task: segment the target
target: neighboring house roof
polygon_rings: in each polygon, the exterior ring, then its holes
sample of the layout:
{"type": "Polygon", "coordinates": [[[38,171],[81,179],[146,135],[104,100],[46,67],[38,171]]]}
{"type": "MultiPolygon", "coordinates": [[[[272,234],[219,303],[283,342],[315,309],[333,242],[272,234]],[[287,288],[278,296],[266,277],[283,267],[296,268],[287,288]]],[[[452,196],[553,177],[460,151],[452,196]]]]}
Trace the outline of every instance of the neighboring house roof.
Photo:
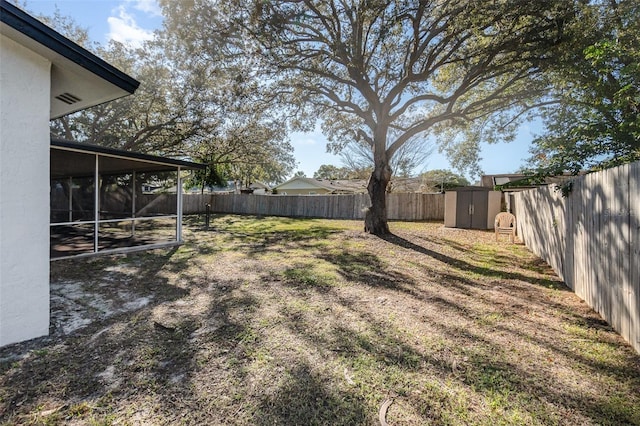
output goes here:
{"type": "MultiPolygon", "coordinates": [[[[330,193],[367,193],[368,179],[356,179],[336,180],[320,179],[301,177],[294,177],[288,181],[275,187],[274,190],[278,192],[285,192],[288,190],[306,190],[310,191],[319,190],[323,190],[330,193]]],[[[420,177],[404,178],[393,177],[387,191],[395,193],[421,193],[428,190],[422,181],[420,177]]]]}
{"type": "Polygon", "coordinates": [[[252,189],[259,189],[270,190],[270,187],[266,184],[262,182],[258,181],[250,184],[249,183],[249,188],[252,189]]]}
{"type": "Polygon", "coordinates": [[[301,177],[294,177],[288,181],[274,187],[273,190],[279,192],[285,192],[289,189],[314,191],[321,190],[331,193],[357,193],[366,192],[366,180],[336,180],[320,179],[301,177]]]}
{"type": "Polygon", "coordinates": [[[88,144],[58,140],[51,140],[51,176],[55,178],[74,176],[74,177],[93,176],[95,168],[95,153],[101,156],[100,172],[104,174],[115,174],[128,173],[133,171],[140,172],[150,172],[173,171],[178,167],[185,169],[204,169],[206,165],[187,161],[125,151],[88,144]]]}
{"type": "Polygon", "coordinates": [[[340,191],[356,193],[363,193],[367,192],[367,188],[368,180],[364,179],[347,179],[345,180],[339,180],[327,181],[329,186],[335,188],[337,187],[340,191]]]}
{"type": "Polygon", "coordinates": [[[52,119],[134,93],[140,83],[134,79],[65,37],[17,7],[4,0],[0,0],[0,33],[51,61],[51,111],[50,118],[52,119]]]}

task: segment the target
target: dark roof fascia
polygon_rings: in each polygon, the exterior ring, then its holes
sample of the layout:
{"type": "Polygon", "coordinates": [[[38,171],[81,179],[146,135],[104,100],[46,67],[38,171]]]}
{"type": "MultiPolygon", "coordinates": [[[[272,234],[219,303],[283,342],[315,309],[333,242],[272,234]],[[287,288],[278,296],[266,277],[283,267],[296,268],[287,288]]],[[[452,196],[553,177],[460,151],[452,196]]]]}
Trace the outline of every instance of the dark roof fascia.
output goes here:
{"type": "Polygon", "coordinates": [[[446,192],[459,192],[478,191],[484,191],[489,192],[494,190],[493,188],[478,186],[459,186],[461,187],[457,187],[450,189],[445,189],[446,192]]]}
{"type": "Polygon", "coordinates": [[[56,139],[51,139],[51,146],[66,149],[90,153],[94,153],[124,158],[128,159],[145,161],[180,167],[190,169],[205,169],[207,165],[188,161],[173,159],[146,154],[139,153],[104,147],[90,144],[74,142],[56,139]]]}
{"type": "Polygon", "coordinates": [[[5,0],[0,0],[0,21],[6,24],[44,46],[127,92],[133,94],[140,84],[137,80],[124,73],[44,24],[35,18],[5,0]]]}

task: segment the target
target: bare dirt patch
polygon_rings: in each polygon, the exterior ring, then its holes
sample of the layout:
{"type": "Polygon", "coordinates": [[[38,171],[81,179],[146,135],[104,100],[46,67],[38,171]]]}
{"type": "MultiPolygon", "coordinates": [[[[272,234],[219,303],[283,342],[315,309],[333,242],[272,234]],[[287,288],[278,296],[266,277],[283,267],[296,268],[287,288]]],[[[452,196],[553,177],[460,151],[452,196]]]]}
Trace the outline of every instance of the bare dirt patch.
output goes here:
{"type": "Polygon", "coordinates": [[[0,420],[4,424],[380,424],[381,406],[388,425],[462,424],[640,424],[640,357],[591,310],[562,284],[549,268],[522,246],[494,241],[492,232],[451,230],[434,223],[391,223],[392,235],[383,239],[362,233],[360,222],[219,216],[206,232],[194,217],[187,229],[186,244],[179,248],[120,256],[52,262],[52,326],[51,336],[0,349],[0,420]]]}

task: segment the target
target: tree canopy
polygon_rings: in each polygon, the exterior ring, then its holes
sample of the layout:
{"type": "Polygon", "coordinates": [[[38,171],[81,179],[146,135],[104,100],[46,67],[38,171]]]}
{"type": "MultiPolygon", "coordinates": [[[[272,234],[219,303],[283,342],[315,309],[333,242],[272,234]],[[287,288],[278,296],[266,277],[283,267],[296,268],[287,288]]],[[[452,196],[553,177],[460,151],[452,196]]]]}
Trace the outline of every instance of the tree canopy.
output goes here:
{"type": "Polygon", "coordinates": [[[369,177],[372,169],[361,169],[344,166],[341,167],[332,165],[322,164],[312,177],[319,179],[339,180],[344,179],[365,179],[369,177]]]}
{"type": "Polygon", "coordinates": [[[440,169],[426,171],[420,175],[421,183],[427,191],[438,192],[442,192],[446,190],[462,186],[467,186],[471,184],[465,177],[450,170],[440,169]]]}
{"type": "MultiPolygon", "coordinates": [[[[229,178],[247,184],[258,179],[268,183],[281,182],[296,168],[287,132],[311,128],[320,120],[331,151],[342,155],[347,170],[370,173],[368,190],[373,204],[366,215],[365,230],[379,235],[388,232],[385,194],[392,175],[406,176],[436,148],[448,154],[452,165],[460,171],[478,172],[479,142],[513,138],[518,123],[542,106],[547,131],[534,141],[532,164],[547,173],[613,165],[640,159],[640,5],[634,0],[545,0],[540,2],[448,0],[191,0],[187,2],[160,1],[165,19],[164,28],[140,50],[117,44],[91,46],[93,51],[143,82],[136,95],[90,109],[54,122],[51,131],[61,137],[156,154],[185,156],[211,165],[200,178],[204,184],[229,178]]],[[[54,18],[57,28],[83,43],[89,43],[85,32],[67,19],[54,18]]]]}
{"type": "Polygon", "coordinates": [[[592,2],[581,7],[578,16],[566,29],[566,36],[569,41],[558,64],[549,71],[548,76],[557,100],[544,111],[546,131],[533,142],[531,163],[541,174],[552,175],[568,172],[577,173],[583,170],[598,169],[640,160],[640,4],[635,0],[610,0],[592,2]]]}
{"type": "Polygon", "coordinates": [[[344,179],[348,179],[349,170],[344,167],[333,166],[335,165],[322,164],[315,173],[314,171],[313,178],[318,179],[327,179],[331,180],[344,179]]]}
{"type": "Polygon", "coordinates": [[[153,154],[184,157],[208,164],[210,169],[193,177],[192,182],[204,185],[218,184],[226,180],[234,180],[246,184],[259,180],[269,183],[282,183],[295,167],[295,161],[282,118],[275,115],[269,105],[260,101],[262,94],[257,92],[255,80],[244,76],[237,64],[233,68],[224,66],[218,61],[202,60],[174,33],[166,29],[157,33],[154,40],[146,42],[142,48],[130,48],[114,41],[106,46],[88,42],[87,32],[69,18],[57,15],[43,19],[59,31],[93,51],[106,60],[139,80],[142,84],[134,95],[88,109],[53,121],[51,127],[52,134],[60,138],[153,154]]]}

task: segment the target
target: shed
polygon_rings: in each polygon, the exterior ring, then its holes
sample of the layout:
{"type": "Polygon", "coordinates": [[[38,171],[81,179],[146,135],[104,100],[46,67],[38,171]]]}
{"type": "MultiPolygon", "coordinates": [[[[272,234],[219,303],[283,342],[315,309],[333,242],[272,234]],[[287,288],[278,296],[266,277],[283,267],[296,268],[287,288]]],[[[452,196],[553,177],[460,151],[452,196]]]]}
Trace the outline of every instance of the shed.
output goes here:
{"type": "Polygon", "coordinates": [[[60,34],[17,7],[4,0],[0,0],[0,259],[0,346],[45,335],[49,332],[49,238],[50,120],[77,111],[134,93],[140,83],[60,34]]]}
{"type": "Polygon", "coordinates": [[[446,227],[464,228],[471,229],[493,229],[495,216],[501,211],[502,193],[499,191],[494,191],[484,187],[468,186],[445,192],[445,204],[444,223],[446,227]]]}

